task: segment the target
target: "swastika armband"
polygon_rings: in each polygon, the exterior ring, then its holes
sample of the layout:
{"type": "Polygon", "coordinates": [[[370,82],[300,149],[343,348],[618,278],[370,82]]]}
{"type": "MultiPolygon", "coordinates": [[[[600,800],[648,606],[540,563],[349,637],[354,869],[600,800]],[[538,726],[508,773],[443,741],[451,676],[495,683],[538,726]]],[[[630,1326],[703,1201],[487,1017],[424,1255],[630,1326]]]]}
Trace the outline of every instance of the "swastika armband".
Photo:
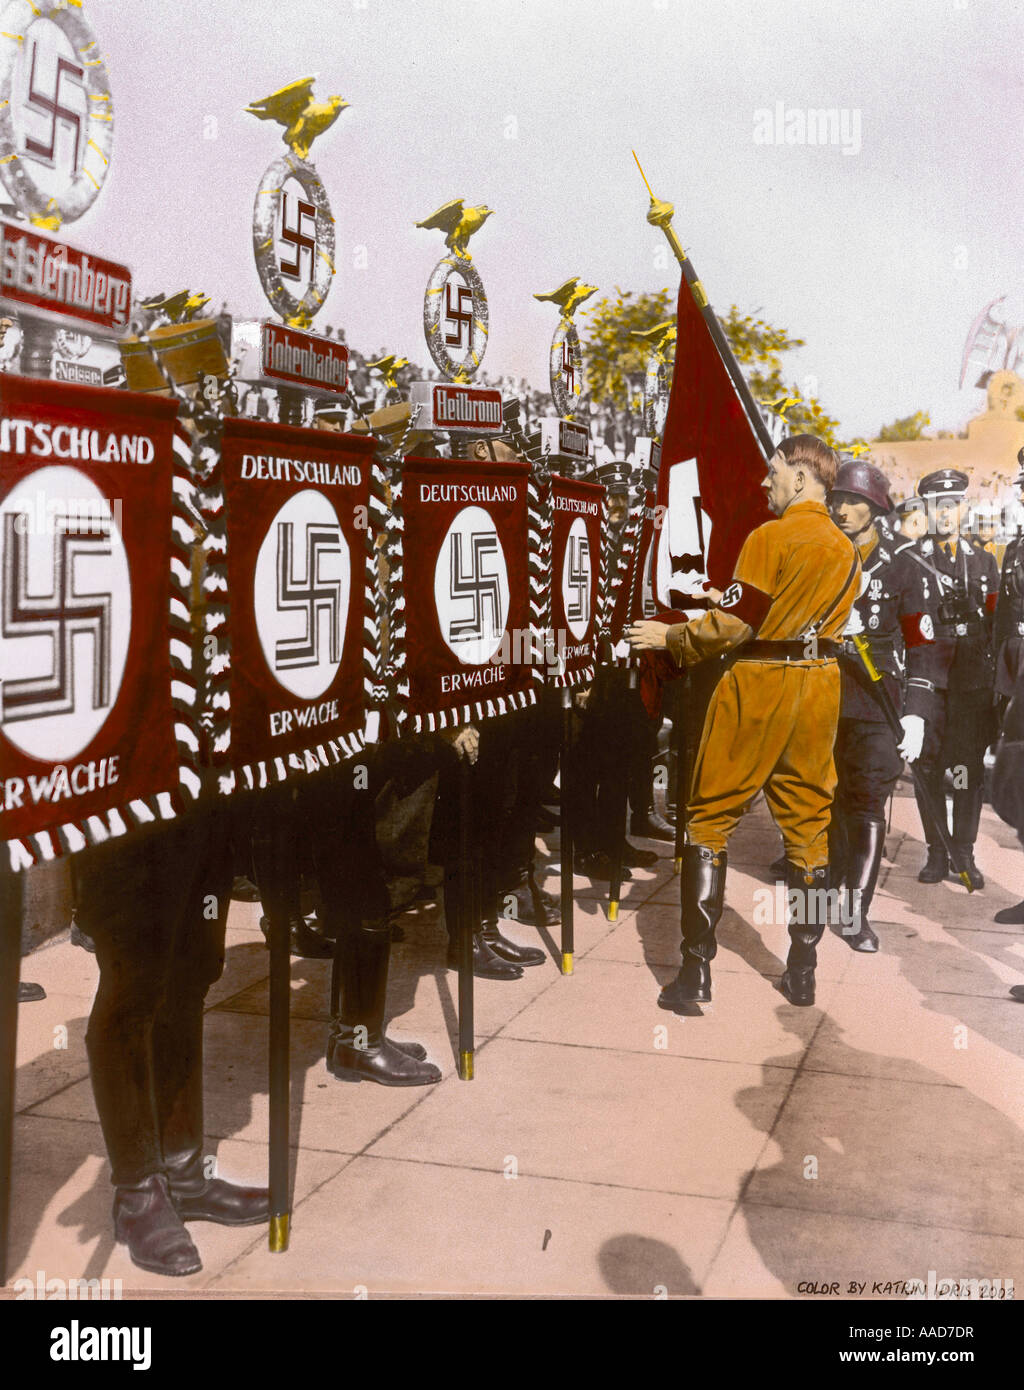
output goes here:
{"type": "Polygon", "coordinates": [[[935,638],[933,622],[929,614],[925,613],[903,614],[900,619],[905,644],[908,649],[925,644],[934,643],[935,638]]]}
{"type": "Polygon", "coordinates": [[[986,611],[990,614],[994,613],[996,609],[998,595],[993,592],[988,592],[985,597],[985,605],[986,611]]]}
{"type": "Polygon", "coordinates": [[[772,596],[748,583],[734,579],[723,594],[719,606],[750,626],[756,635],[772,603],[772,596]]]}

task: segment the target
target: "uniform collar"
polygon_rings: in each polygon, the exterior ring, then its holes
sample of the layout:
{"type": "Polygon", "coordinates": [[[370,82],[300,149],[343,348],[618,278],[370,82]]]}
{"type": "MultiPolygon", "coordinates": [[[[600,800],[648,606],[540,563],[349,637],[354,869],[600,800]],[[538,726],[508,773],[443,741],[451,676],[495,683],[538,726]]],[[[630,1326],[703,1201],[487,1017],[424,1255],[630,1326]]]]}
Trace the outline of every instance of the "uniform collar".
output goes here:
{"type": "Polygon", "coordinates": [[[806,500],[790,503],[786,509],[782,516],[787,516],[798,511],[814,511],[823,515],[828,516],[829,514],[824,502],[813,500],[806,500]]]}

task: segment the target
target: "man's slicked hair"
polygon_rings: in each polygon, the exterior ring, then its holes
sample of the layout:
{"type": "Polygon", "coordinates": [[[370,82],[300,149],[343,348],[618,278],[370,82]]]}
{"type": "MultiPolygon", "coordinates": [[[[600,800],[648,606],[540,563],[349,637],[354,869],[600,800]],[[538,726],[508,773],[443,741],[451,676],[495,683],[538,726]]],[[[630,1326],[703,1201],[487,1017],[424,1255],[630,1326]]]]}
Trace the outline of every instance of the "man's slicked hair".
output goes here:
{"type": "Polygon", "coordinates": [[[829,491],[833,488],[839,463],[836,453],[826,444],[815,436],[805,433],[787,437],[777,446],[791,468],[804,467],[829,491]]]}

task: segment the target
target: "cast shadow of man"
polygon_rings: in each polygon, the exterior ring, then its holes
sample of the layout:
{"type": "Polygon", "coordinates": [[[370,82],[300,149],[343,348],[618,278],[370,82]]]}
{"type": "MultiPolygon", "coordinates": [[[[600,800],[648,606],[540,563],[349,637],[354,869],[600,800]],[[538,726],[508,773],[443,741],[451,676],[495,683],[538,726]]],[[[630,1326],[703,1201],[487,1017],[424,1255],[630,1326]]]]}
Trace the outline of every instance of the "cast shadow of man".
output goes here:
{"type": "MultiPolygon", "coordinates": [[[[1020,1166],[1021,1133],[1004,1115],[966,1089],[914,1062],[848,1046],[841,1027],[825,1014],[807,1053],[802,1040],[795,1051],[763,1061],[763,1085],[738,1091],[734,1103],[755,1127],[763,1128],[780,1154],[776,1162],[753,1169],[742,1185],[740,1203],[750,1238],[765,1265],[793,1297],[801,1281],[839,1278],[845,1295],[849,1280],[867,1281],[925,1277],[939,1257],[958,1259],[957,1277],[986,1277],[1019,1272],[979,1268],[981,1234],[1013,1236],[1021,1227],[1020,1196],[1013,1193],[1014,1170],[1020,1166]],[[779,1067],[793,1069],[795,1079],[780,1108],[766,1105],[769,1091],[777,1096],[779,1067]]],[[[792,1033],[793,1009],[781,1004],[777,1012],[781,1026],[792,1033]]]]}

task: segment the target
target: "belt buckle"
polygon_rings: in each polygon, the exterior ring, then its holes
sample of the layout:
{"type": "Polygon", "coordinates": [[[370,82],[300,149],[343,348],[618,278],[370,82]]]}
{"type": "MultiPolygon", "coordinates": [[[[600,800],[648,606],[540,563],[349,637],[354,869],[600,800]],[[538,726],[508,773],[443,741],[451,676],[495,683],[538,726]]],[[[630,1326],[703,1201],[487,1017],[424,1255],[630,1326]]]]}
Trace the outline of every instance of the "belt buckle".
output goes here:
{"type": "Polygon", "coordinates": [[[1017,623],[1017,632],[1019,636],[1024,636],[1024,621],[1022,621],[1017,623]]]}
{"type": "Polygon", "coordinates": [[[955,627],[955,634],[959,637],[963,637],[967,635],[968,627],[966,623],[958,623],[955,627]]]}

